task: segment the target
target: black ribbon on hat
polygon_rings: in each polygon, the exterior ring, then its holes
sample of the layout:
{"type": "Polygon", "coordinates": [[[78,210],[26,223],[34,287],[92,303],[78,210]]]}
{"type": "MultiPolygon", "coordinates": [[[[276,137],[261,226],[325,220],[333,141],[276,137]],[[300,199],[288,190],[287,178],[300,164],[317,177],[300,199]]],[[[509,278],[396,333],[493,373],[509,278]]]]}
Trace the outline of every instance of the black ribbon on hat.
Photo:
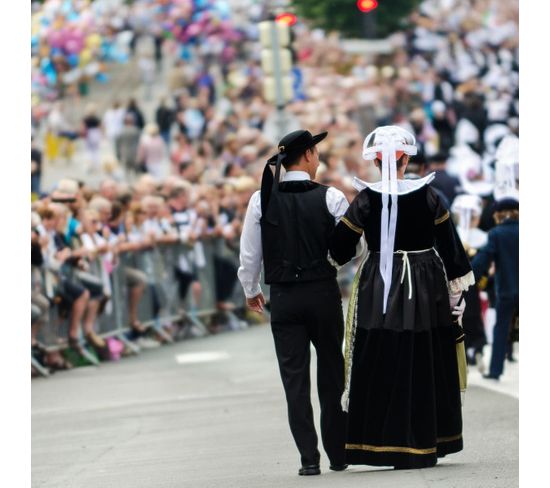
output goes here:
{"type": "Polygon", "coordinates": [[[264,169],[261,186],[261,197],[262,219],[267,222],[273,225],[278,225],[278,208],[279,186],[280,175],[282,162],[288,155],[284,153],[285,147],[283,146],[279,146],[279,152],[276,156],[269,159],[264,169]],[[272,165],[275,165],[275,174],[273,175],[271,168],[272,165]]]}

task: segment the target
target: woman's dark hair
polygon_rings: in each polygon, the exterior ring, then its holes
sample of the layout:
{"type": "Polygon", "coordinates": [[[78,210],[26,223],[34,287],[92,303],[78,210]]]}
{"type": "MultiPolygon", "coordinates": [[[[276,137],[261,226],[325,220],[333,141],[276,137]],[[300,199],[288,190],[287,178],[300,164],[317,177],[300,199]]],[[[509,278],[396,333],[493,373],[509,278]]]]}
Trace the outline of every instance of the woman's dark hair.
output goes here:
{"type": "MultiPolygon", "coordinates": [[[[396,168],[399,169],[403,166],[404,162],[403,159],[405,155],[405,153],[403,153],[400,158],[396,160],[396,168]]],[[[374,159],[375,164],[376,164],[381,167],[381,161],[377,158],[374,159]]]]}

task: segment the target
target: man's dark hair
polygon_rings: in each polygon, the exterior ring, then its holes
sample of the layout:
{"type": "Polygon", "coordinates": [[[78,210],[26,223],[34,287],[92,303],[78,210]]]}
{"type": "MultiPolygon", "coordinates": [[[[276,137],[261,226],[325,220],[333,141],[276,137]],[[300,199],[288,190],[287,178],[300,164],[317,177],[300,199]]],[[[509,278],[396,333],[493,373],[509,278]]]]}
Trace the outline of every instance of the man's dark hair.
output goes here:
{"type": "Polygon", "coordinates": [[[448,157],[448,155],[444,153],[440,152],[433,155],[428,158],[428,164],[431,165],[437,165],[446,164],[448,157]]]}
{"type": "Polygon", "coordinates": [[[295,155],[291,158],[285,158],[282,163],[283,167],[287,170],[293,166],[297,164],[304,154],[309,150],[313,151],[315,146],[314,146],[302,151],[295,155]]]}

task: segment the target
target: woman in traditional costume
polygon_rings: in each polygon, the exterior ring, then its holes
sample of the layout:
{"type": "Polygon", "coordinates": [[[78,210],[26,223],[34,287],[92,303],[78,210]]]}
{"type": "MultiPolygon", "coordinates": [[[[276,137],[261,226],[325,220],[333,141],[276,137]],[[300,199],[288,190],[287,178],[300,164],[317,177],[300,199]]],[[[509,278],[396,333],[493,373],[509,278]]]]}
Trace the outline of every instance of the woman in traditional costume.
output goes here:
{"type": "MultiPolygon", "coordinates": [[[[487,233],[478,228],[482,211],[482,201],[480,196],[472,194],[463,194],[457,196],[453,202],[451,209],[454,221],[457,225],[458,234],[470,260],[472,260],[479,249],[487,244],[487,233]]],[[[462,318],[462,325],[465,335],[465,347],[468,364],[477,366],[480,373],[485,374],[485,366],[483,362],[483,349],[487,342],[483,319],[480,295],[482,287],[480,283],[471,287],[465,292],[464,299],[468,305],[462,318]]]]}
{"type": "Polygon", "coordinates": [[[475,282],[469,261],[447,210],[429,184],[434,174],[415,180],[404,180],[404,173],[410,156],[416,154],[415,138],[398,126],[383,126],[368,134],[363,146],[363,159],[374,161],[381,171],[382,181],[372,184],[355,179],[354,186],[360,191],[335,229],[330,248],[330,257],[340,266],[354,257],[356,245],[364,232],[369,249],[355,276],[346,323],[346,386],[342,401],[343,409],[348,412],[346,449],[347,463],[387,466],[404,469],[435,466],[437,458],[462,450],[461,386],[456,344],[461,330],[453,320],[453,314],[461,316],[463,305],[457,307],[461,293],[475,282]]]}

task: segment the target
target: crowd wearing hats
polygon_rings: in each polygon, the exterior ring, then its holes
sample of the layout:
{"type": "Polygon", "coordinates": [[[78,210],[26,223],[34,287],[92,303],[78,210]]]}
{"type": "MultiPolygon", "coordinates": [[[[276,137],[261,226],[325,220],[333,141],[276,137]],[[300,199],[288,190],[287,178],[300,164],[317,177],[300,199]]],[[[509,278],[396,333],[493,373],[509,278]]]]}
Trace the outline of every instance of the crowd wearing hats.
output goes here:
{"type": "MultiPolygon", "coordinates": [[[[257,25],[263,13],[257,5],[220,13],[219,2],[135,2],[132,28],[137,32],[147,24],[147,4],[155,6],[163,38],[179,46],[166,71],[167,96],[159,101],[153,118],[146,118],[138,100],[117,101],[103,114],[91,105],[84,115],[74,112],[72,104],[58,100],[37,124],[46,125],[48,133],[58,136],[57,147],[34,140],[32,153],[34,206],[33,223],[33,248],[64,262],[75,242],[81,245],[85,224],[106,240],[92,256],[116,255],[118,243],[113,241],[113,222],[122,229],[121,243],[136,235],[136,242],[177,238],[179,217],[171,202],[181,187],[187,201],[182,212],[190,211],[198,223],[197,242],[204,236],[222,236],[230,246],[236,246],[249,196],[260,187],[265,162],[277,151],[279,136],[272,128],[273,107],[263,99],[257,25]],[[81,183],[75,193],[78,206],[53,201],[59,188],[40,188],[40,176],[45,164],[74,157],[74,144],[83,144],[90,172],[102,172],[106,181],[97,189],[81,183]],[[109,145],[108,158],[98,150],[101,142],[109,145]]],[[[285,110],[310,134],[328,133],[318,147],[321,163],[316,180],[342,190],[350,201],[356,194],[353,177],[369,182],[379,179],[375,166],[362,161],[363,137],[378,125],[397,125],[413,134],[419,152],[411,158],[407,177],[414,180],[435,171],[433,183],[456,216],[463,241],[475,240],[478,248],[479,232],[488,232],[494,225],[492,203],[505,197],[518,198],[518,15],[516,1],[427,0],[410,16],[410,27],[391,36],[391,54],[361,55],[347,52],[337,34],[311,29],[301,22],[294,26],[296,63],[302,84],[285,110]],[[456,200],[467,194],[469,201],[456,200]]],[[[73,333],[82,328],[94,342],[93,327],[82,322],[93,301],[103,300],[80,283],[80,296],[74,288],[69,299],[73,333]]],[[[236,269],[227,268],[230,282],[236,281],[236,269]]],[[[83,250],[76,261],[91,258],[83,250]]]]}

